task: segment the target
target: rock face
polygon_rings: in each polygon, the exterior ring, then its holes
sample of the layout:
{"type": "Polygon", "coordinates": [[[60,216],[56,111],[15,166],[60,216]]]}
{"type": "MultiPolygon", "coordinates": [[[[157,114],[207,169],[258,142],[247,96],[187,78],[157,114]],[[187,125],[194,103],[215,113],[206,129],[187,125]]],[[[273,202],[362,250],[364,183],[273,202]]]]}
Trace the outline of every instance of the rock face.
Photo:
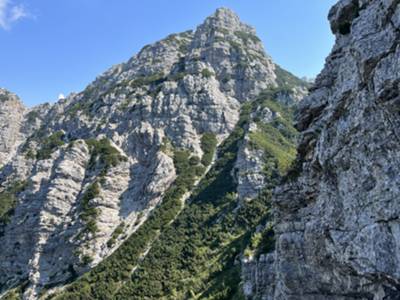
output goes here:
{"type": "MultiPolygon", "coordinates": [[[[43,287],[48,289],[74,279],[98,264],[112,253],[134,232],[142,225],[155,207],[160,204],[164,194],[176,177],[176,172],[172,154],[162,148],[186,149],[194,156],[201,157],[203,153],[201,142],[204,134],[213,134],[220,143],[230,134],[238,121],[242,104],[253,100],[266,88],[281,89],[283,102],[297,101],[305,92],[306,85],[278,67],[266,53],[253,28],[245,24],[229,9],[219,9],[194,31],[170,35],[165,39],[145,47],[128,62],[115,66],[100,76],[82,92],[61,99],[53,105],[44,105],[28,110],[9,92],[0,90],[0,164],[5,166],[0,173],[0,195],[7,205],[0,210],[0,293],[24,284],[23,299],[37,299],[43,287]],[[288,78],[296,83],[285,84],[288,78]],[[9,115],[16,116],[10,122],[9,115]]],[[[239,192],[243,198],[254,197],[264,183],[260,169],[252,175],[241,179],[239,192]]],[[[255,163],[251,161],[252,152],[243,144],[243,156],[237,167],[239,172],[246,173],[255,163]]],[[[264,122],[271,122],[273,114],[265,108],[261,113],[264,122]]]]}
{"type": "Polygon", "coordinates": [[[20,101],[18,97],[4,89],[0,89],[0,122],[1,126],[0,131],[0,167],[4,166],[15,153],[18,145],[22,142],[24,137],[20,133],[20,129],[24,114],[26,110],[22,103],[20,101]]]}
{"type": "Polygon", "coordinates": [[[313,91],[300,105],[297,116],[297,128],[301,131],[297,168],[290,173],[285,183],[276,190],[274,206],[276,250],[247,265],[244,277],[247,284],[247,295],[265,299],[399,299],[400,295],[400,206],[398,201],[400,178],[398,173],[400,154],[399,140],[400,24],[400,1],[394,0],[341,0],[329,13],[332,30],[338,39],[324,69],[317,79],[313,91]]]}

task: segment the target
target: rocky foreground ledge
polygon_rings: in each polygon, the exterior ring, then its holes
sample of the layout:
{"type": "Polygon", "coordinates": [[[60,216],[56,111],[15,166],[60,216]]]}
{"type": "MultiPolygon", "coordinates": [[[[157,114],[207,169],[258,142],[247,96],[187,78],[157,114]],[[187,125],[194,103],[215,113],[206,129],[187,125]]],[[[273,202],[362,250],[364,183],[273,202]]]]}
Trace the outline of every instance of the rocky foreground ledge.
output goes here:
{"type": "Polygon", "coordinates": [[[400,0],[342,0],[331,9],[329,16],[332,30],[336,37],[336,43],[311,93],[300,105],[297,115],[297,127],[301,132],[296,168],[288,175],[285,183],[275,191],[274,210],[276,241],[276,251],[263,256],[259,261],[249,263],[244,274],[248,295],[255,295],[263,299],[375,299],[400,299],[400,125],[400,0]]]}

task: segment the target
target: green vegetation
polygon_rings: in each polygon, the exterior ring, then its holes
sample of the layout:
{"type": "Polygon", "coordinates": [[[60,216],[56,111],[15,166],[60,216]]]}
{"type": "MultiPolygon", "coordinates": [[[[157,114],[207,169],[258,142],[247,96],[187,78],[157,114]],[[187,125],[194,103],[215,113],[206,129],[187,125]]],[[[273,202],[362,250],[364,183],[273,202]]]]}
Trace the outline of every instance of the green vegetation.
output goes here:
{"type": "Polygon", "coordinates": [[[254,43],[258,43],[261,42],[259,38],[256,35],[242,31],[236,31],[235,34],[236,36],[244,41],[244,43],[248,43],[246,42],[251,41],[254,43]]]}
{"type": "Polygon", "coordinates": [[[278,65],[275,65],[275,73],[277,77],[276,80],[279,87],[282,88],[291,89],[297,86],[308,88],[309,84],[306,82],[300,79],[291,73],[283,69],[278,65]]]}
{"type": "Polygon", "coordinates": [[[28,123],[32,123],[36,121],[36,119],[38,119],[40,115],[39,114],[37,111],[30,111],[26,116],[27,121],[28,123]]]}
{"type": "Polygon", "coordinates": [[[176,170],[178,176],[175,182],[176,185],[182,188],[186,191],[190,190],[196,178],[196,174],[197,173],[193,172],[193,168],[191,164],[190,163],[190,152],[187,150],[175,150],[173,160],[174,158],[174,163],[176,170]]]}
{"type": "Polygon", "coordinates": [[[254,233],[251,237],[250,241],[245,251],[244,250],[244,255],[247,257],[254,257],[258,258],[260,254],[263,254],[268,253],[274,250],[274,233],[273,229],[271,225],[268,225],[268,227],[263,229],[262,231],[258,231],[254,233]]]}
{"type": "Polygon", "coordinates": [[[280,131],[271,124],[267,124],[259,123],[259,130],[250,134],[251,143],[256,147],[265,151],[268,156],[276,160],[278,165],[279,170],[281,174],[284,174],[290,166],[296,156],[296,151],[293,143],[288,141],[281,133],[280,131]]]}
{"type": "Polygon", "coordinates": [[[223,34],[225,37],[225,35],[229,35],[230,31],[228,29],[224,28],[216,28],[216,30],[217,30],[223,34]]]}
{"type": "Polygon", "coordinates": [[[118,165],[122,161],[128,160],[125,156],[121,155],[119,151],[111,145],[111,142],[106,138],[102,138],[101,140],[91,139],[85,140],[89,148],[91,155],[88,167],[89,170],[93,170],[97,167],[100,167],[99,178],[90,184],[85,193],[83,194],[81,202],[81,209],[82,211],[80,215],[81,220],[86,224],[81,234],[91,233],[93,234],[97,232],[96,219],[99,213],[98,209],[94,205],[91,200],[92,200],[98,197],[100,193],[100,183],[110,168],[118,165]]]}
{"type": "Polygon", "coordinates": [[[240,43],[237,42],[232,40],[229,40],[229,43],[231,47],[235,52],[240,53],[240,54],[244,52],[240,43]]]}
{"type": "Polygon", "coordinates": [[[226,74],[222,76],[221,81],[221,82],[225,84],[229,82],[232,78],[230,74],[226,74]]]}
{"type": "Polygon", "coordinates": [[[0,94],[0,102],[5,102],[9,100],[10,99],[10,95],[7,91],[5,94],[0,94]]]}
{"type": "Polygon", "coordinates": [[[201,73],[204,78],[210,78],[214,76],[214,73],[208,69],[206,68],[204,69],[203,69],[201,73]]]}
{"type": "Polygon", "coordinates": [[[109,248],[113,247],[116,241],[120,235],[124,232],[125,224],[123,221],[114,231],[110,239],[107,243],[107,245],[109,248]]]}
{"type": "Polygon", "coordinates": [[[88,255],[84,255],[82,258],[82,264],[87,265],[88,265],[93,262],[93,258],[92,257],[88,255]]]}
{"type": "Polygon", "coordinates": [[[62,131],[58,131],[49,136],[43,140],[40,150],[38,150],[36,154],[36,158],[39,160],[47,159],[51,158],[51,154],[59,147],[65,144],[64,140],[64,134],[62,131]]]}
{"type": "Polygon", "coordinates": [[[213,159],[215,152],[217,144],[217,140],[215,134],[211,133],[204,133],[201,139],[201,147],[203,152],[203,156],[201,160],[202,164],[206,167],[210,165],[213,159]]]}
{"type": "Polygon", "coordinates": [[[162,140],[162,143],[160,147],[160,151],[161,151],[166,154],[172,157],[173,155],[173,146],[171,142],[168,137],[164,136],[162,140]]]}
{"type": "Polygon", "coordinates": [[[171,81],[179,81],[183,79],[188,73],[186,70],[185,62],[185,58],[183,57],[181,57],[178,62],[174,64],[173,72],[172,73],[168,75],[168,80],[171,81]]]}
{"type": "Polygon", "coordinates": [[[98,197],[100,193],[100,187],[98,182],[94,182],[94,183],[89,185],[82,197],[81,202],[81,208],[80,219],[84,222],[85,226],[81,234],[86,234],[88,233],[95,234],[97,231],[96,219],[99,214],[99,212],[92,202],[92,200],[98,197]]]}
{"type": "Polygon", "coordinates": [[[181,34],[172,34],[168,36],[165,40],[167,42],[176,44],[176,45],[178,49],[181,53],[186,53],[188,49],[189,44],[189,40],[184,38],[190,36],[190,34],[186,32],[185,32],[181,34]]]}
{"type": "Polygon", "coordinates": [[[270,172],[270,166],[275,164],[281,175],[285,174],[291,166],[296,156],[296,141],[298,133],[292,125],[293,113],[293,109],[285,106],[273,100],[280,89],[268,89],[261,93],[256,102],[262,107],[266,107],[276,114],[278,116],[271,122],[266,124],[259,121],[257,123],[258,127],[258,131],[250,133],[250,141],[252,146],[259,149],[263,149],[265,153],[265,162],[267,166],[266,172],[270,172]]]}
{"type": "Polygon", "coordinates": [[[66,111],[66,115],[67,114],[71,116],[73,116],[75,115],[80,111],[84,111],[86,107],[80,102],[78,102],[74,104],[66,111]]]}
{"type": "Polygon", "coordinates": [[[22,293],[20,288],[17,288],[10,291],[0,299],[4,300],[22,300],[22,293]]]}
{"type": "Polygon", "coordinates": [[[116,148],[112,146],[110,141],[106,138],[102,138],[101,140],[91,139],[85,140],[89,148],[91,153],[91,157],[89,163],[89,169],[94,169],[98,164],[101,168],[100,176],[104,176],[112,166],[113,167],[117,166],[120,162],[127,161],[126,157],[120,154],[120,153],[116,148]]]}
{"type": "Polygon", "coordinates": [[[147,76],[143,76],[136,78],[136,79],[129,82],[129,86],[133,88],[137,88],[146,85],[152,85],[150,84],[156,85],[160,84],[166,80],[165,75],[161,73],[158,73],[147,76]]]}
{"type": "Polygon", "coordinates": [[[86,144],[88,145],[91,155],[87,170],[100,170],[94,182],[89,185],[82,196],[80,210],[81,208],[80,218],[84,224],[84,228],[77,237],[78,241],[82,239],[85,234],[95,234],[98,230],[96,222],[99,212],[92,200],[96,198],[100,195],[100,185],[102,182],[109,169],[118,165],[122,161],[128,160],[125,156],[121,155],[119,151],[111,145],[111,142],[106,138],[100,139],[102,140],[90,139],[86,140],[86,144]]]}
{"type": "Polygon", "coordinates": [[[177,72],[168,76],[168,80],[173,81],[179,81],[183,79],[187,74],[187,72],[183,71],[179,72],[177,72]]]}
{"type": "Polygon", "coordinates": [[[15,207],[17,203],[17,195],[22,192],[26,189],[27,183],[18,181],[9,185],[4,191],[0,193],[0,225],[8,223],[14,211],[15,207]]]}

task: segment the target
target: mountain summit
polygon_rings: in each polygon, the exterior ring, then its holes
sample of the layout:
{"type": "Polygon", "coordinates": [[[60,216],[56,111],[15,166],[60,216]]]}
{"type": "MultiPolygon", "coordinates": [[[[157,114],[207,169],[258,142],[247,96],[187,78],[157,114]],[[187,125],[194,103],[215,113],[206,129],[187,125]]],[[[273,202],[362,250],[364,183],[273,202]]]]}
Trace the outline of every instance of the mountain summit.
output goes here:
{"type": "MultiPolygon", "coordinates": [[[[144,48],[127,62],[114,66],[96,79],[83,91],[61,99],[53,105],[43,105],[29,109],[23,107],[11,93],[1,91],[0,114],[1,129],[0,166],[0,292],[7,297],[22,295],[24,299],[52,298],[61,299],[141,299],[170,296],[176,299],[185,298],[188,293],[201,293],[214,284],[210,277],[220,273],[224,260],[229,260],[225,270],[236,281],[241,279],[233,262],[241,251],[240,247],[231,248],[230,243],[244,243],[244,239],[264,217],[266,213],[260,195],[269,190],[294,159],[296,131],[291,125],[292,108],[307,92],[307,84],[277,66],[266,53],[254,29],[242,23],[230,9],[220,8],[195,30],[172,35],[144,48]],[[169,253],[170,258],[159,263],[171,265],[171,272],[154,270],[146,258],[159,252],[169,253]],[[193,286],[186,284],[175,286],[181,280],[199,277],[193,286]],[[165,250],[171,240],[180,248],[165,250]],[[213,267],[209,266],[205,257],[213,258],[213,267]],[[198,243],[195,248],[188,248],[190,241],[198,243]],[[224,225],[231,224],[229,229],[218,225],[224,219],[224,225]],[[249,214],[251,220],[243,222],[245,214],[249,214]],[[187,259],[185,266],[175,262],[187,259]],[[144,287],[147,283],[155,287],[150,290],[144,287]],[[200,223],[205,232],[198,231],[200,223]],[[12,113],[13,118],[3,118],[12,113]],[[151,281],[146,275],[152,273],[151,281]]],[[[221,293],[224,286],[215,286],[212,293],[221,293]]],[[[230,293],[239,292],[237,285],[230,293]]]]}

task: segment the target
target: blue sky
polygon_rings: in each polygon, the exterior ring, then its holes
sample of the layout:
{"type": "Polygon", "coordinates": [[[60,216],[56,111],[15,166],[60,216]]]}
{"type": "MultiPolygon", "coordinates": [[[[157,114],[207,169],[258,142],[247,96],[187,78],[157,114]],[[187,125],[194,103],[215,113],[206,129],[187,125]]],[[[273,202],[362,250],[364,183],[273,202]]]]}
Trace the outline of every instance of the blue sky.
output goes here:
{"type": "Polygon", "coordinates": [[[23,0],[0,0],[0,38],[1,44],[0,67],[0,87],[4,87],[18,94],[27,105],[31,106],[45,102],[54,102],[60,93],[67,94],[80,91],[98,75],[113,65],[127,60],[145,45],[160,39],[172,33],[193,29],[217,8],[222,6],[231,8],[240,16],[243,21],[255,27],[268,52],[278,64],[299,76],[314,77],[321,69],[334,41],[327,19],[329,9],[336,1],[332,0],[150,0],[23,0]]]}

